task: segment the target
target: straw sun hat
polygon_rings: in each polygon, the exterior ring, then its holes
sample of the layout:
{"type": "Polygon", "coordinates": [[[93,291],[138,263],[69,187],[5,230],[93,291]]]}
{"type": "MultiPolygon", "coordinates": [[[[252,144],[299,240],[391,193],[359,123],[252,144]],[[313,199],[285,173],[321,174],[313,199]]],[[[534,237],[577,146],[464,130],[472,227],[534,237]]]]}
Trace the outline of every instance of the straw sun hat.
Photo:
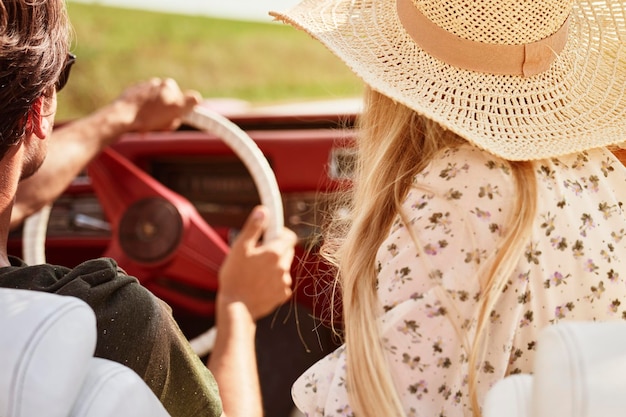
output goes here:
{"type": "Polygon", "coordinates": [[[286,13],[269,13],[276,18],[304,30],[327,46],[372,88],[430,118],[489,152],[511,160],[530,160],[556,156],[626,141],[626,1],[518,0],[305,0],[286,13]]]}

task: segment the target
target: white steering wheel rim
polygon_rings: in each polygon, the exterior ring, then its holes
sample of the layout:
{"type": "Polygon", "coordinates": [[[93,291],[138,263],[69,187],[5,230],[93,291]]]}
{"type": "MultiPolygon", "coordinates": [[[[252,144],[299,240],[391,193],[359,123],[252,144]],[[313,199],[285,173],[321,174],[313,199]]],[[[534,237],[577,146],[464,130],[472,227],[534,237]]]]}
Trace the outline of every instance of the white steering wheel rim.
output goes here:
{"type": "MultiPolygon", "coordinates": [[[[264,241],[270,241],[278,236],[284,225],[284,212],[281,198],[276,178],[266,158],[251,137],[235,124],[223,116],[204,107],[196,106],[184,119],[185,123],[197,129],[216,135],[230,147],[242,161],[250,173],[257,188],[262,205],[268,208],[270,215],[268,227],[264,236],[264,241]]],[[[217,327],[213,327],[189,341],[194,352],[201,357],[210,353],[214,347],[217,331],[217,327]]]]}
{"type": "Polygon", "coordinates": [[[22,258],[26,264],[31,265],[43,264],[46,262],[45,249],[45,244],[48,222],[52,205],[47,205],[38,211],[25,219],[22,232],[22,258]]]}

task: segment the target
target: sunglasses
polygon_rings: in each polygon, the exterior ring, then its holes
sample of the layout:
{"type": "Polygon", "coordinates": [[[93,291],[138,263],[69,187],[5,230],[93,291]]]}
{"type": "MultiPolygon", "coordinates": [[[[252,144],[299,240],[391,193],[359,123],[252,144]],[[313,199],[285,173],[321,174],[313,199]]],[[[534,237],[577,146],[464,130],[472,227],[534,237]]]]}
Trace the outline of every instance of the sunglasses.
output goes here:
{"type": "Polygon", "coordinates": [[[57,93],[58,92],[63,89],[67,83],[69,78],[71,68],[76,61],[76,57],[74,54],[68,53],[63,69],[55,85],[57,93]]]}

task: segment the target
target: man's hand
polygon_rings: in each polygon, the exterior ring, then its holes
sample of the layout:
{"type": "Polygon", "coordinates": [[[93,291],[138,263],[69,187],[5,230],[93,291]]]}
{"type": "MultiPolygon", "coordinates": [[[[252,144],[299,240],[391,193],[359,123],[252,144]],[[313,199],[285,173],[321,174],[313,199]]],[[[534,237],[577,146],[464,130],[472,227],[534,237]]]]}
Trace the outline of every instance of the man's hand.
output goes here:
{"type": "Polygon", "coordinates": [[[174,80],[170,78],[162,79],[155,78],[129,87],[116,99],[116,104],[121,104],[133,118],[127,130],[139,132],[173,130],[179,127],[181,123],[181,118],[200,102],[201,98],[197,91],[182,91],[174,80]]]}
{"type": "MultiPolygon", "coordinates": [[[[259,240],[267,226],[267,213],[266,208],[259,206],[253,210],[231,248],[230,252],[222,266],[219,275],[219,286],[218,303],[222,305],[240,302],[246,306],[254,321],[268,314],[290,297],[292,292],[291,288],[292,280],[290,273],[290,268],[294,255],[294,248],[296,241],[296,235],[288,229],[284,229],[278,238],[266,243],[260,244],[259,240]]],[[[218,305],[218,315],[220,306],[218,305]]]]}

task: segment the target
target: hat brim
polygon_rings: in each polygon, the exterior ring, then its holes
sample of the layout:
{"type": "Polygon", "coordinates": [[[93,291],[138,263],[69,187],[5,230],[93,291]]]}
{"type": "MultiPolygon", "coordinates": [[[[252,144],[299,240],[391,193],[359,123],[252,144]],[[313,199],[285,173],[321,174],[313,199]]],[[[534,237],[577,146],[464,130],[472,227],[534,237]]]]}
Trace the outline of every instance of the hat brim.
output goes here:
{"type": "Polygon", "coordinates": [[[275,18],[305,31],[322,43],[346,63],[371,88],[433,120],[479,147],[508,160],[532,160],[558,156],[626,141],[626,53],[621,39],[626,39],[625,3],[612,1],[576,1],[571,16],[569,34],[565,48],[547,71],[531,77],[479,73],[451,66],[431,56],[419,48],[405,30],[397,17],[395,0],[305,0],[285,13],[271,13],[275,18]]]}

